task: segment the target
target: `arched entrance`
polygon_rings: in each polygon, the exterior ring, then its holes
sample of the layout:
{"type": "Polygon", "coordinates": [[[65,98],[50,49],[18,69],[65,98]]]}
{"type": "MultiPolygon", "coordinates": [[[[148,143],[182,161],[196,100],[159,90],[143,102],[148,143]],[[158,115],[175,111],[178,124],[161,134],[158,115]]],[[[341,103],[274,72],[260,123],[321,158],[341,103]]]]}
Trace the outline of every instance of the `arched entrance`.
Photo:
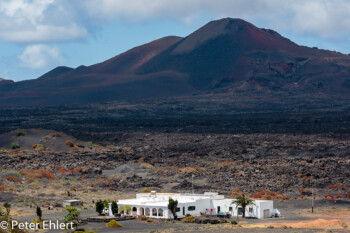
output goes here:
{"type": "Polygon", "coordinates": [[[159,217],[163,217],[163,209],[159,208],[158,211],[158,215],[159,217]]]}
{"type": "Polygon", "coordinates": [[[138,208],[134,207],[132,209],[132,215],[135,216],[137,215],[137,209],[138,208]]]}
{"type": "Polygon", "coordinates": [[[145,209],[145,214],[146,216],[150,216],[150,209],[148,208],[145,209]]]}
{"type": "Polygon", "coordinates": [[[158,216],[157,210],[158,209],[154,208],[152,210],[152,216],[158,216]]]}

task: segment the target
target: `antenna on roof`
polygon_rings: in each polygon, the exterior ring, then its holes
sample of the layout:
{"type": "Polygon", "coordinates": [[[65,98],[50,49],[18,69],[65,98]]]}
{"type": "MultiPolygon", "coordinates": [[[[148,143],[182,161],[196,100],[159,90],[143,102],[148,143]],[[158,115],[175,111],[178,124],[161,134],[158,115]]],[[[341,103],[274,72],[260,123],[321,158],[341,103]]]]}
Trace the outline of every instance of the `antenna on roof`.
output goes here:
{"type": "Polygon", "coordinates": [[[193,182],[194,174],[192,174],[192,194],[194,194],[194,186],[193,182]]]}

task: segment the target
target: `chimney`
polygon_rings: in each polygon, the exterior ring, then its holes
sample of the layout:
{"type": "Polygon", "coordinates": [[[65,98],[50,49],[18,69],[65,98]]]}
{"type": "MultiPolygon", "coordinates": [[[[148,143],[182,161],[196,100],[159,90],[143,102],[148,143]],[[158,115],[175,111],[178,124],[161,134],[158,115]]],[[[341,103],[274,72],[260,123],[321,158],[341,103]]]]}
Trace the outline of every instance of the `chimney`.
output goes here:
{"type": "Polygon", "coordinates": [[[155,198],[156,196],[156,191],[151,191],[151,197],[155,198]]]}

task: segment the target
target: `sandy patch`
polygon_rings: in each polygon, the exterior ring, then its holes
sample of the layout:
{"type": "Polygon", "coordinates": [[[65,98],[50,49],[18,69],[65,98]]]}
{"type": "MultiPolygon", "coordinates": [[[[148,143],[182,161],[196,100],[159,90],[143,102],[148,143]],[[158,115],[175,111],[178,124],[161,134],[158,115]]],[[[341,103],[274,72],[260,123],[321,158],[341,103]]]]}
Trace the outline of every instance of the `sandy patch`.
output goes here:
{"type": "Polygon", "coordinates": [[[322,219],[318,219],[310,221],[290,222],[269,223],[259,224],[252,224],[242,225],[242,227],[247,228],[293,228],[312,229],[319,229],[338,230],[347,229],[347,225],[342,221],[338,219],[328,219],[330,220],[322,219]]]}

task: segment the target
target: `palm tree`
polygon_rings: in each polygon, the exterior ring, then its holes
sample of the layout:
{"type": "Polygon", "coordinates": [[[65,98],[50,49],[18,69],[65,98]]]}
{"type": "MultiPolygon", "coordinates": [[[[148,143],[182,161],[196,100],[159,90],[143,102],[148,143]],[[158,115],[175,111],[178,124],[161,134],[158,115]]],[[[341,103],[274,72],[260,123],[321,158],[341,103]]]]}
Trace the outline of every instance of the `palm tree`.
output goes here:
{"type": "Polygon", "coordinates": [[[170,198],[169,197],[168,208],[172,213],[175,220],[177,220],[177,213],[176,215],[177,210],[178,202],[177,200],[172,200],[174,199],[170,198]]]}
{"type": "Polygon", "coordinates": [[[240,205],[242,208],[242,217],[245,218],[245,213],[246,207],[251,205],[255,205],[255,204],[254,200],[248,197],[244,194],[240,194],[242,195],[237,196],[237,199],[233,200],[231,204],[236,204],[236,210],[240,205]]]}

